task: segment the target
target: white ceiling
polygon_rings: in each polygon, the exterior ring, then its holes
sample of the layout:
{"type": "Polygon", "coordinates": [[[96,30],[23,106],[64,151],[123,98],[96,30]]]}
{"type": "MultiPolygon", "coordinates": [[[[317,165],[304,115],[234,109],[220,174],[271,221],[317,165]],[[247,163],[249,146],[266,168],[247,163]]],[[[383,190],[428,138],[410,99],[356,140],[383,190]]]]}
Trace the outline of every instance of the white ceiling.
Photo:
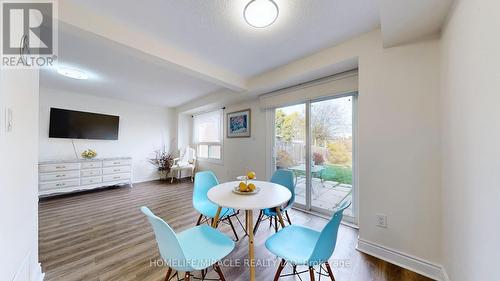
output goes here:
{"type": "Polygon", "coordinates": [[[154,58],[139,51],[134,50],[109,40],[60,23],[59,42],[59,63],[86,71],[90,76],[88,80],[76,80],[59,75],[55,69],[42,69],[40,76],[40,86],[42,87],[106,97],[128,100],[170,107],[174,107],[221,89],[220,86],[207,82],[183,73],[158,59],[154,58]]]}
{"type": "Polygon", "coordinates": [[[439,33],[453,3],[453,0],[380,0],[381,25],[384,43],[386,47],[407,43],[424,38],[427,36],[439,33]]]}
{"type": "MultiPolygon", "coordinates": [[[[227,89],[237,94],[257,91],[260,87],[249,82],[271,70],[277,71],[287,64],[343,42],[379,27],[381,22],[384,45],[391,46],[412,41],[440,31],[452,0],[274,0],[280,6],[280,15],[274,25],[264,29],[255,29],[245,23],[242,15],[244,7],[250,0],[150,0],[146,1],[126,0],[67,0],[59,2],[59,18],[63,27],[59,39],[59,61],[96,73],[92,80],[84,81],[70,80],[47,70],[42,71],[41,86],[144,102],[174,107],[212,93],[227,89]]],[[[321,72],[300,74],[300,81],[311,80],[334,74],[328,72],[353,66],[348,60],[344,65],[323,67],[321,72]]],[[[294,81],[275,81],[276,87],[285,87],[294,81]]]]}
{"type": "Polygon", "coordinates": [[[283,65],[377,28],[380,24],[377,0],[301,0],[303,1],[275,0],[280,8],[280,14],[275,24],[265,29],[255,29],[245,23],[242,15],[244,7],[250,0],[151,0],[147,1],[123,0],[70,0],[75,3],[104,16],[110,17],[119,22],[157,39],[167,44],[182,50],[197,58],[247,78],[283,65]]]}

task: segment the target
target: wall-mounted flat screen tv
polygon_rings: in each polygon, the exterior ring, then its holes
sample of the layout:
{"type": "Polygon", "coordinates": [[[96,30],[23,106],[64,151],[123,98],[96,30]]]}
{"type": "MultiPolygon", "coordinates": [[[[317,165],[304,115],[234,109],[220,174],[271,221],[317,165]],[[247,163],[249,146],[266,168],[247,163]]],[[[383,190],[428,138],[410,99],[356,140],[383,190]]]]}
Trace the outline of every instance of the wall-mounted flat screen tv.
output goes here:
{"type": "Polygon", "coordinates": [[[70,110],[55,108],[51,108],[50,114],[49,137],[52,138],[87,139],[110,140],[118,140],[119,124],[119,116],[116,116],[70,110]]]}

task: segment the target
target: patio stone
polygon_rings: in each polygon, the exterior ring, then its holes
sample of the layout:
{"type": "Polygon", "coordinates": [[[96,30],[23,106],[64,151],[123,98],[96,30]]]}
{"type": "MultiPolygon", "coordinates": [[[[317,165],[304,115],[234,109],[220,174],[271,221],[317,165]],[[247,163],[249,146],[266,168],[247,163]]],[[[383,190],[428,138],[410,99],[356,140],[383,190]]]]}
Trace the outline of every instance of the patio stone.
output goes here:
{"type": "MultiPolygon", "coordinates": [[[[313,206],[329,210],[333,210],[337,204],[351,192],[352,186],[348,184],[342,184],[338,182],[330,181],[324,181],[322,184],[320,180],[315,178],[312,183],[313,183],[313,206]]],[[[298,181],[295,189],[296,193],[296,202],[303,204],[305,204],[305,195],[306,191],[305,184],[305,179],[301,178],[298,181]]],[[[352,216],[352,211],[351,207],[345,211],[345,215],[352,216]]],[[[352,196],[348,196],[347,198],[352,198],[352,196]]]]}

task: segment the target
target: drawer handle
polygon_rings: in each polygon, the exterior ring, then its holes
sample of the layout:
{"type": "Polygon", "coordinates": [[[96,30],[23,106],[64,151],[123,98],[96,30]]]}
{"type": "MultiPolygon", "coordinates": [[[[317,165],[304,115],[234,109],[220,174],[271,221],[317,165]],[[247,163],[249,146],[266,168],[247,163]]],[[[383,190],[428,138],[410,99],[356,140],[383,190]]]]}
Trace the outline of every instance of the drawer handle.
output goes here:
{"type": "Polygon", "coordinates": [[[67,184],[63,183],[59,183],[55,185],[59,187],[60,186],[64,186],[67,184]]]}
{"type": "Polygon", "coordinates": [[[115,176],[114,179],[120,179],[120,176],[115,176]]]}
{"type": "Polygon", "coordinates": [[[115,172],[122,171],[120,169],[116,169],[112,170],[115,172]]]}
{"type": "Polygon", "coordinates": [[[120,162],[114,162],[112,163],[116,165],[122,163],[120,162]]]}
{"type": "Polygon", "coordinates": [[[67,167],[63,165],[64,166],[57,166],[54,168],[58,169],[62,169],[67,167]]]}
{"type": "Polygon", "coordinates": [[[66,177],[66,175],[64,174],[60,175],[56,175],[57,178],[64,177],[66,177]]]}

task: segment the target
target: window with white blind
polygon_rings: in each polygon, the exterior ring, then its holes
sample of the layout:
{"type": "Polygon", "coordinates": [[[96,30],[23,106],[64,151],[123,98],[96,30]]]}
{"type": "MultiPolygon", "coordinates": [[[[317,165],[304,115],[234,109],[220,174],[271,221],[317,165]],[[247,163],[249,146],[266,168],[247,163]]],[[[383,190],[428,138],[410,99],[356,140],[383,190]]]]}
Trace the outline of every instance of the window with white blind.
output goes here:
{"type": "Polygon", "coordinates": [[[219,161],[222,160],[222,144],[223,128],[222,124],[223,120],[223,110],[217,110],[193,116],[193,127],[194,131],[193,136],[198,159],[213,160],[219,161]]]}

